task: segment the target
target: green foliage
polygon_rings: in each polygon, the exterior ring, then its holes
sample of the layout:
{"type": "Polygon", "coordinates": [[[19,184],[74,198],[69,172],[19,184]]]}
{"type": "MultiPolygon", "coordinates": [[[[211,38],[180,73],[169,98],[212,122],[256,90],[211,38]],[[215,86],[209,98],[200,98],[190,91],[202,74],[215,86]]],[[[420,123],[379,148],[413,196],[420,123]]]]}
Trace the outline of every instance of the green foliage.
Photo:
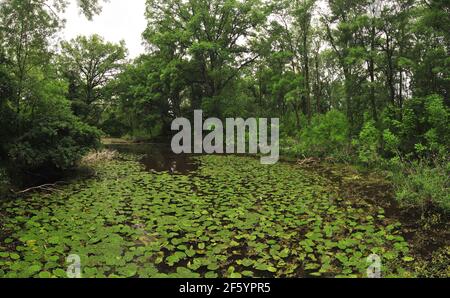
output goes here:
{"type": "Polygon", "coordinates": [[[119,116],[121,114],[117,113],[105,113],[103,116],[104,120],[102,122],[100,126],[100,129],[107,135],[113,137],[119,138],[125,136],[131,129],[130,127],[123,123],[119,116]]]}
{"type": "Polygon", "coordinates": [[[396,192],[396,199],[403,205],[407,207],[419,207],[426,211],[430,208],[437,207],[448,213],[450,212],[450,184],[448,178],[450,174],[450,163],[444,160],[435,162],[431,165],[426,161],[414,161],[410,163],[397,163],[397,167],[391,164],[392,172],[392,180],[394,184],[396,192]]]}
{"type": "Polygon", "coordinates": [[[120,136],[127,136],[133,139],[150,139],[170,131],[171,110],[179,116],[181,114],[178,107],[179,101],[175,98],[169,102],[167,95],[172,93],[172,88],[178,89],[177,82],[175,77],[177,72],[176,69],[172,69],[173,75],[162,81],[159,80],[168,74],[163,75],[162,72],[166,71],[161,57],[151,57],[143,56],[136,60],[134,64],[129,66],[119,75],[117,80],[112,83],[114,91],[113,94],[117,99],[111,107],[107,109],[103,117],[103,121],[101,126],[105,128],[105,132],[111,134],[116,133],[120,133],[120,136]],[[109,125],[114,122],[114,127],[109,125]]]}
{"type": "Polygon", "coordinates": [[[79,36],[69,42],[63,42],[61,46],[62,50],[59,63],[62,72],[70,83],[69,98],[72,102],[72,107],[76,115],[80,117],[83,121],[92,125],[98,125],[102,114],[108,105],[111,95],[106,85],[122,70],[125,62],[126,50],[124,41],[117,44],[104,41],[99,35],[93,35],[89,37],[79,36]]]}
{"type": "Polygon", "coordinates": [[[353,145],[357,147],[358,157],[360,161],[366,164],[373,164],[377,162],[379,157],[380,134],[375,125],[375,121],[369,119],[364,125],[359,135],[358,139],[353,141],[353,145]]]}
{"type": "MultiPolygon", "coordinates": [[[[81,1],[77,1],[81,12],[90,20],[92,20],[93,16],[100,13],[102,9],[101,2],[101,0],[79,0],[81,1]]],[[[58,0],[61,1],[63,0],[58,0]]]]}
{"type": "Polygon", "coordinates": [[[399,149],[400,143],[400,139],[388,129],[385,129],[382,136],[384,145],[384,150],[387,152],[396,154],[396,156],[400,155],[399,149]]]}
{"type": "Polygon", "coordinates": [[[23,170],[32,171],[56,168],[60,170],[64,170],[73,167],[78,160],[92,148],[98,146],[99,132],[95,129],[83,123],[76,117],[71,112],[68,102],[56,99],[43,102],[41,101],[35,108],[36,116],[31,119],[23,119],[22,124],[25,128],[23,134],[15,140],[15,142],[9,146],[9,153],[10,163],[14,165],[14,170],[23,170]]]}
{"type": "MultiPolygon", "coordinates": [[[[68,1],[4,0],[0,8],[0,167],[5,163],[16,170],[46,174],[49,169],[65,170],[75,165],[84,153],[98,144],[99,132],[85,123],[102,127],[107,134],[140,140],[168,134],[173,118],[192,114],[193,109],[203,108],[206,117],[280,117],[282,142],[289,151],[304,156],[351,158],[350,136],[357,136],[353,143],[360,161],[369,166],[384,161],[390,168],[397,198],[402,206],[438,207],[448,213],[448,154],[450,133],[448,100],[450,92],[449,26],[448,1],[394,0],[374,12],[369,1],[325,1],[319,22],[311,21],[323,7],[318,1],[148,0],[146,14],[148,25],[143,35],[149,52],[126,65],[124,43],[112,44],[95,35],[62,43],[60,55],[51,49],[51,41],[62,25],[57,13],[64,11],[68,1]],[[432,164],[440,156],[444,161],[432,164]]],[[[34,194],[21,200],[1,202],[0,231],[8,236],[0,235],[0,277],[65,277],[64,256],[70,251],[82,255],[85,277],[261,277],[265,276],[290,277],[302,272],[309,276],[362,277],[366,268],[365,257],[371,253],[379,253],[388,264],[413,263],[406,241],[399,235],[399,225],[386,222],[383,209],[372,217],[373,206],[366,202],[355,204],[339,198],[329,181],[318,175],[302,172],[282,163],[265,169],[255,161],[228,156],[198,157],[201,166],[193,176],[164,173],[144,173],[135,161],[115,161],[98,167],[100,179],[78,182],[61,189],[68,205],[61,205],[61,193],[48,195],[34,194]]],[[[88,19],[100,11],[100,0],[81,0],[78,4],[88,19]]],[[[0,185],[9,183],[0,172],[0,185]]],[[[446,256],[436,255],[437,263],[446,256]]]]}
{"type": "Polygon", "coordinates": [[[322,157],[327,156],[342,156],[349,146],[349,124],[344,114],[336,110],[333,110],[324,115],[318,115],[314,116],[311,122],[311,125],[302,130],[299,137],[299,149],[304,155],[322,157]]]}
{"type": "MultiPolygon", "coordinates": [[[[138,61],[137,66],[145,59],[153,67],[144,73],[149,73],[144,84],[137,84],[132,82],[132,89],[141,87],[152,92],[138,99],[146,105],[150,102],[157,103],[165,100],[165,107],[164,114],[179,116],[184,112],[189,112],[195,109],[203,108],[206,114],[221,118],[232,108],[233,100],[240,97],[244,90],[234,89],[236,81],[240,79],[245,70],[255,63],[259,56],[258,51],[256,34],[261,31],[269,12],[265,4],[261,0],[239,1],[230,0],[188,1],[171,0],[167,1],[154,0],[146,2],[149,8],[146,14],[149,24],[143,36],[153,49],[150,54],[144,56],[138,61]]],[[[232,117],[241,116],[241,111],[232,117]]],[[[243,102],[237,101],[238,106],[243,102]]]]}
{"type": "Polygon", "coordinates": [[[405,107],[400,111],[396,109],[389,108],[385,113],[383,118],[385,129],[383,136],[386,145],[385,149],[390,153],[400,153],[408,156],[423,157],[429,157],[435,155],[444,155],[448,150],[450,143],[449,108],[445,106],[442,97],[435,95],[425,97],[413,98],[405,103],[405,107]],[[400,114],[400,121],[398,116],[400,114]]]}
{"type": "MultiPolygon", "coordinates": [[[[50,48],[50,40],[60,27],[59,19],[51,9],[61,10],[66,3],[61,0],[49,4],[34,0],[26,1],[8,0],[1,3],[0,10],[0,41],[2,48],[0,55],[1,64],[0,69],[0,137],[2,141],[0,148],[0,163],[7,165],[10,171],[16,174],[21,174],[25,172],[46,176],[46,170],[54,169],[62,170],[72,167],[89,148],[95,147],[98,143],[99,133],[79,120],[71,111],[69,103],[64,96],[67,91],[67,83],[58,78],[50,48]]],[[[94,8],[85,6],[96,1],[83,1],[83,10],[87,12],[94,8]]]]}
{"type": "MultiPolygon", "coordinates": [[[[393,260],[411,257],[408,244],[399,234],[400,224],[384,219],[384,210],[363,201],[355,207],[352,202],[342,198],[330,186],[330,181],[315,173],[287,164],[276,164],[269,170],[256,159],[232,156],[204,156],[196,158],[199,168],[192,174],[172,174],[168,172],[146,172],[134,157],[121,156],[119,160],[98,163],[95,168],[99,176],[95,179],[82,180],[60,188],[60,192],[48,195],[42,200],[43,194],[35,193],[29,197],[0,203],[0,207],[5,213],[0,220],[7,229],[4,237],[0,238],[0,277],[64,277],[67,266],[64,260],[68,253],[77,254],[81,257],[81,267],[83,277],[269,277],[329,276],[365,277],[367,268],[366,257],[375,252],[384,258],[384,274],[399,274],[387,267],[393,260]],[[61,195],[65,198],[65,204],[61,204],[61,195]],[[192,191],[193,184],[197,191],[192,191]]],[[[408,264],[402,262],[396,269],[408,264]]]]}
{"type": "Polygon", "coordinates": [[[12,124],[16,123],[17,119],[12,107],[10,100],[13,94],[14,86],[14,82],[11,75],[8,71],[8,69],[6,66],[8,62],[0,52],[0,129],[0,141],[1,139],[0,148],[0,165],[5,162],[7,158],[7,154],[6,145],[11,143],[14,133],[12,124]]]}

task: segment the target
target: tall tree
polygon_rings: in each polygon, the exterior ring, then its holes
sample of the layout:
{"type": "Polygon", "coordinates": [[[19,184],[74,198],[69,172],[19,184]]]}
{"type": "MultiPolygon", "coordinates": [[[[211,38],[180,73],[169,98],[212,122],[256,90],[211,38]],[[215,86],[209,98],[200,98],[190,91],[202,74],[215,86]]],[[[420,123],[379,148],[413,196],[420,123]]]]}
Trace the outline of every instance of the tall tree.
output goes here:
{"type": "MultiPolygon", "coordinates": [[[[68,1],[64,0],[57,0],[50,3],[46,1],[36,0],[5,0],[1,2],[0,11],[0,44],[11,63],[11,68],[16,84],[14,99],[14,103],[17,115],[21,112],[21,105],[24,100],[30,100],[27,92],[30,84],[29,75],[35,66],[44,65],[50,60],[50,54],[48,47],[50,38],[61,28],[62,22],[58,14],[66,8],[68,1]]],[[[83,0],[79,2],[82,11],[86,16],[91,17],[96,13],[100,11],[101,7],[98,0],[83,0]]]]}
{"type": "Polygon", "coordinates": [[[243,69],[257,60],[259,55],[252,47],[256,40],[257,34],[261,27],[265,22],[267,12],[261,0],[240,1],[234,0],[192,0],[188,1],[176,0],[165,1],[157,0],[149,0],[147,4],[148,27],[144,35],[152,50],[169,61],[189,61],[187,68],[189,83],[186,87],[190,94],[190,100],[193,107],[209,106],[209,110],[218,112],[216,104],[225,88],[229,86],[232,81],[237,78],[243,69]]]}
{"type": "Polygon", "coordinates": [[[23,101],[31,100],[27,93],[30,87],[30,82],[29,75],[36,65],[43,65],[49,61],[48,42],[49,38],[58,30],[59,26],[58,20],[49,12],[48,8],[39,1],[25,0],[9,0],[2,4],[0,8],[0,16],[1,45],[9,59],[12,73],[17,84],[15,89],[14,102],[16,113],[20,115],[23,101]]]}
{"type": "MultiPolygon", "coordinates": [[[[71,113],[68,103],[63,96],[66,90],[66,82],[57,76],[52,58],[53,54],[49,46],[51,39],[61,26],[62,21],[57,14],[66,7],[67,1],[60,0],[52,1],[26,0],[3,0],[0,6],[0,40],[3,65],[7,72],[10,88],[7,93],[7,97],[2,99],[0,105],[2,120],[1,127],[3,139],[0,150],[5,153],[9,162],[14,165],[13,170],[24,169],[31,171],[49,167],[62,169],[72,166],[82,155],[89,148],[95,144],[98,136],[95,130],[83,123],[71,113]]],[[[92,6],[82,8],[87,13],[92,12],[92,6]]],[[[85,5],[90,1],[84,1],[85,5]]]]}
{"type": "Polygon", "coordinates": [[[361,126],[364,120],[363,114],[367,107],[370,107],[372,118],[378,119],[378,104],[376,98],[377,70],[376,60],[377,60],[380,31],[377,26],[376,17],[380,8],[372,5],[373,1],[335,0],[329,0],[329,13],[322,13],[322,20],[326,30],[326,39],[333,51],[342,71],[342,81],[345,93],[345,101],[347,116],[352,126],[352,133],[356,132],[361,126]]]}
{"type": "MultiPolygon", "coordinates": [[[[68,42],[62,42],[61,65],[68,78],[72,80],[72,86],[81,88],[81,98],[71,98],[74,102],[73,106],[76,114],[89,123],[98,125],[101,113],[108,104],[107,100],[103,95],[103,89],[121,70],[125,63],[126,49],[123,41],[117,44],[106,42],[98,35],[94,35],[89,37],[80,36],[68,42]]],[[[71,94],[76,96],[76,91],[71,94]]]]}
{"type": "Polygon", "coordinates": [[[294,1],[292,9],[293,9],[294,23],[293,22],[294,33],[299,39],[299,43],[297,51],[299,52],[301,69],[304,78],[303,95],[304,99],[303,104],[304,108],[304,112],[307,116],[310,123],[312,116],[311,89],[310,68],[310,61],[312,37],[312,19],[315,2],[315,0],[304,0],[302,1],[294,1]]]}

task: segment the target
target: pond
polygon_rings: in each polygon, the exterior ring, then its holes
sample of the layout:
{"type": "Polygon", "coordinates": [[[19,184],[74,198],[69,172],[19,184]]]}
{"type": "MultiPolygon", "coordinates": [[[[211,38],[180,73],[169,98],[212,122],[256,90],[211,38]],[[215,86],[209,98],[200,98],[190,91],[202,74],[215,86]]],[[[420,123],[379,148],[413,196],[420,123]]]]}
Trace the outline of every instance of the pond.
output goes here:
{"type": "Polygon", "coordinates": [[[196,170],[197,168],[197,162],[193,159],[193,155],[179,154],[174,154],[170,148],[170,144],[164,143],[156,143],[152,144],[113,144],[107,145],[107,148],[128,154],[134,154],[143,157],[139,160],[145,167],[147,171],[155,171],[159,172],[163,171],[167,171],[172,173],[187,174],[196,170]]]}
{"type": "Polygon", "coordinates": [[[367,203],[354,204],[350,199],[340,196],[339,185],[315,171],[307,171],[293,164],[281,163],[270,166],[261,165],[256,158],[229,155],[179,156],[171,154],[167,145],[143,144],[136,145],[117,144],[108,146],[122,152],[121,158],[97,163],[94,167],[97,176],[72,182],[51,193],[34,193],[22,198],[1,203],[0,258],[0,277],[66,277],[67,264],[66,259],[70,254],[80,256],[82,277],[345,277],[365,277],[369,266],[368,257],[376,253],[383,261],[381,269],[384,276],[409,276],[411,258],[409,245],[401,235],[401,224],[386,217],[383,208],[367,203]]]}

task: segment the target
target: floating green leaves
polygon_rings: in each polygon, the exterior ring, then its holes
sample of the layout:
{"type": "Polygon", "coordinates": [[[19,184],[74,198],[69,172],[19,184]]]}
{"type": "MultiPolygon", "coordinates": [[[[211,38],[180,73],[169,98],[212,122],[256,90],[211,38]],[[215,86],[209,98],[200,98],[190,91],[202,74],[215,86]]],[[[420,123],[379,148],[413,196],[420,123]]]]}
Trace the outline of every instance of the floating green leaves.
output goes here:
{"type": "Polygon", "coordinates": [[[407,242],[399,235],[399,225],[385,219],[383,211],[368,204],[355,206],[332,191],[331,182],[317,174],[303,171],[293,166],[281,163],[273,166],[260,165],[258,159],[230,156],[205,156],[197,158],[200,165],[197,171],[189,175],[175,175],[165,172],[145,172],[139,163],[129,157],[97,165],[98,178],[73,183],[53,195],[34,194],[29,197],[1,203],[0,207],[5,215],[0,221],[0,277],[66,277],[66,257],[72,253],[80,256],[83,277],[232,277],[365,276],[367,266],[366,257],[373,253],[378,253],[387,266],[392,259],[411,263],[407,242]]]}

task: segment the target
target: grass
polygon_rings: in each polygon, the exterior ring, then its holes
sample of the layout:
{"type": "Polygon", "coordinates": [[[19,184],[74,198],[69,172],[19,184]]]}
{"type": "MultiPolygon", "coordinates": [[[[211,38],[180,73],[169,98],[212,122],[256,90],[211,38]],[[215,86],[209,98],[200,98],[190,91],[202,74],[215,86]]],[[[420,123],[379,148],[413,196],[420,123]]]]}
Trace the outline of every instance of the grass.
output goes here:
{"type": "Polygon", "coordinates": [[[86,166],[94,166],[100,162],[112,161],[118,157],[118,152],[113,150],[103,149],[99,151],[93,151],[89,152],[86,156],[84,156],[80,163],[86,166]]]}
{"type": "Polygon", "coordinates": [[[413,258],[407,243],[401,235],[401,224],[385,217],[383,209],[368,203],[355,203],[337,194],[338,186],[326,178],[291,165],[281,163],[271,167],[261,166],[256,159],[230,156],[198,156],[199,169],[190,175],[172,175],[167,172],[155,173],[145,172],[135,158],[122,158],[96,164],[97,178],[74,182],[51,194],[35,193],[25,198],[3,202],[0,207],[2,211],[0,237],[0,277],[65,277],[67,265],[64,259],[71,254],[80,255],[83,277],[298,277],[315,276],[338,277],[364,277],[368,266],[367,257],[374,252],[383,259],[383,276],[409,276],[408,267],[413,258]]]}
{"type": "Polygon", "coordinates": [[[397,200],[405,207],[418,207],[422,209],[424,213],[430,208],[439,208],[445,213],[450,214],[450,163],[446,161],[435,162],[431,165],[422,161],[416,161],[409,163],[402,163],[400,168],[392,170],[392,180],[395,187],[397,200]]]}

